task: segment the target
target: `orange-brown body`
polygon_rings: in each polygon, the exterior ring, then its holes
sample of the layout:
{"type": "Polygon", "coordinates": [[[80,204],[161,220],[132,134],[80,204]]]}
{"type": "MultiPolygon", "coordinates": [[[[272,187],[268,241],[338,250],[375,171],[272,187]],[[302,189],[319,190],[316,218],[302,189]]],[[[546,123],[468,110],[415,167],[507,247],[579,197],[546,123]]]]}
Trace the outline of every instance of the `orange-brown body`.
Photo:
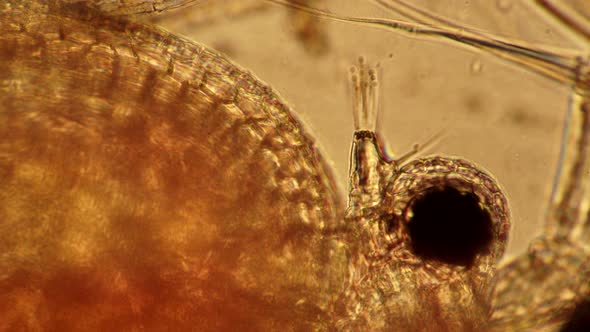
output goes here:
{"type": "Polygon", "coordinates": [[[330,273],[322,264],[329,251],[323,233],[334,224],[341,206],[324,166],[310,139],[277,96],[253,77],[210,50],[150,27],[97,17],[87,21],[61,15],[32,2],[0,4],[0,264],[0,330],[115,330],[151,329],[222,330],[239,327],[246,330],[270,330],[294,321],[301,328],[309,328],[327,313],[321,305],[329,302],[330,273]]]}

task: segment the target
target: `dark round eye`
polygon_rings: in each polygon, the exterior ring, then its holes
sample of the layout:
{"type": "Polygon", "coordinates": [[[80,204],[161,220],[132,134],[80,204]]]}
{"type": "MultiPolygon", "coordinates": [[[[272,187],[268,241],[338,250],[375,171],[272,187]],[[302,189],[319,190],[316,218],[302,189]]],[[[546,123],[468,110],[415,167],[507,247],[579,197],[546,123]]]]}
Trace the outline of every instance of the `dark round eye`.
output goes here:
{"type": "Polygon", "coordinates": [[[493,240],[492,219],[488,211],[482,208],[478,198],[475,194],[468,192],[462,192],[451,186],[442,186],[428,189],[420,194],[411,204],[411,217],[407,225],[413,252],[424,259],[438,260],[445,263],[466,266],[472,265],[477,255],[487,250],[493,240]]]}
{"type": "Polygon", "coordinates": [[[590,331],[590,298],[577,304],[575,309],[569,320],[564,324],[560,330],[562,332],[590,331]]]}

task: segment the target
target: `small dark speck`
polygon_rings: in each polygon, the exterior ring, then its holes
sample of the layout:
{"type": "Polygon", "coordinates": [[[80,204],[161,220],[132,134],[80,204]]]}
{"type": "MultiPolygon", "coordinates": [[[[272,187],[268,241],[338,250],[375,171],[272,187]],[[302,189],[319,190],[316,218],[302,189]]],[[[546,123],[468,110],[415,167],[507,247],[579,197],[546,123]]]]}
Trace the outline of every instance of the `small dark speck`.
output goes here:
{"type": "Polygon", "coordinates": [[[537,120],[535,116],[531,114],[524,109],[519,107],[517,107],[510,110],[505,113],[504,120],[509,122],[512,124],[519,126],[523,126],[532,125],[536,124],[537,120]]]}
{"type": "Polygon", "coordinates": [[[0,178],[3,182],[8,183],[11,178],[13,177],[14,173],[14,164],[10,163],[11,164],[0,164],[0,178]]]}
{"type": "Polygon", "coordinates": [[[65,40],[66,38],[66,34],[63,28],[61,26],[58,30],[58,35],[60,40],[65,40]]]}
{"type": "Polygon", "coordinates": [[[485,106],[480,96],[475,94],[472,94],[467,96],[464,100],[464,104],[466,108],[468,113],[473,114],[478,114],[482,112],[485,106]]]}
{"type": "Polygon", "coordinates": [[[236,52],[236,50],[233,44],[229,41],[217,41],[213,46],[213,48],[227,56],[230,57],[234,56],[236,52]]]}

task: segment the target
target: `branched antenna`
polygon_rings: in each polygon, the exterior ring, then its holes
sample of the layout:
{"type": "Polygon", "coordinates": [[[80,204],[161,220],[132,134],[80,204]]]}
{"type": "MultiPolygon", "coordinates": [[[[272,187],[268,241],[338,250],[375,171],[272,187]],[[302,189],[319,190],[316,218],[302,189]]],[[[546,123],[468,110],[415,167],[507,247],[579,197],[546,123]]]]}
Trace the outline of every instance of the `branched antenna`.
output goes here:
{"type": "Polygon", "coordinates": [[[353,112],[354,126],[356,131],[363,130],[374,132],[376,131],[379,108],[379,84],[377,70],[379,65],[378,64],[373,68],[369,68],[364,57],[359,57],[358,66],[352,66],[350,70],[350,80],[353,92],[353,112]]]}
{"type": "MultiPolygon", "coordinates": [[[[578,52],[572,50],[568,51],[549,47],[541,48],[537,45],[532,45],[524,41],[498,37],[473,29],[461,27],[440,17],[427,13],[415,7],[400,1],[395,2],[382,0],[373,0],[376,4],[386,9],[400,14],[416,21],[412,22],[382,18],[355,17],[342,15],[304,5],[294,3],[284,0],[265,0],[272,3],[303,11],[316,16],[337,21],[373,27],[408,35],[412,37],[431,38],[438,40],[450,40],[458,43],[462,46],[475,48],[492,54],[500,58],[522,66],[527,69],[558,82],[571,84],[579,80],[575,69],[577,62],[578,52]]],[[[584,81],[579,85],[581,89],[590,90],[588,83],[584,81]]]]}

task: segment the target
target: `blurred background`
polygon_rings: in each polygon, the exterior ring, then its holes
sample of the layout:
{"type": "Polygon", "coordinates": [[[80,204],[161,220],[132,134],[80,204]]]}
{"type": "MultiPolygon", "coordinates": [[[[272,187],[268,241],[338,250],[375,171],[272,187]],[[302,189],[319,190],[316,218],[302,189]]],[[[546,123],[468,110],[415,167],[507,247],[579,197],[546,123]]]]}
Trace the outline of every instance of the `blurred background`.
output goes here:
{"type": "MultiPolygon", "coordinates": [[[[553,82],[520,66],[500,60],[492,55],[451,42],[409,36],[390,31],[346,23],[317,19],[259,0],[213,0],[150,18],[158,25],[218,50],[274,88],[292,108],[316,139],[325,157],[331,162],[342,193],[346,194],[349,151],[353,128],[350,90],[348,84],[348,70],[362,54],[371,63],[380,63],[381,97],[381,132],[393,156],[407,153],[415,143],[421,143],[441,131],[444,137],[426,154],[442,154],[469,159],[493,174],[507,193],[513,217],[509,256],[523,252],[532,238],[541,231],[557,163],[563,124],[572,87],[553,82]]],[[[501,0],[491,1],[420,0],[412,3],[418,7],[445,17],[463,25],[536,45],[588,55],[590,46],[572,38],[565,28],[541,12],[532,1],[501,0]]],[[[343,15],[400,19],[395,13],[378,7],[369,1],[349,0],[309,0],[301,2],[343,15]]],[[[578,0],[565,3],[590,19],[590,3],[578,0]]]]}

